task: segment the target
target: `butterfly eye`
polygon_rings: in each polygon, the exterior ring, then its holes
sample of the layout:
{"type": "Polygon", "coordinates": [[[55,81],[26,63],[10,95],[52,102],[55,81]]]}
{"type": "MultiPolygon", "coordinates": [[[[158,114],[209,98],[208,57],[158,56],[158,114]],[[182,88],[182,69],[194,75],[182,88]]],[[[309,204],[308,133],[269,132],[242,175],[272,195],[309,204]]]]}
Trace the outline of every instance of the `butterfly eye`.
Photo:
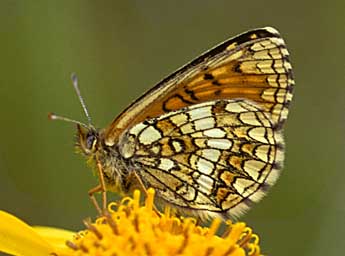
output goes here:
{"type": "Polygon", "coordinates": [[[95,147],[97,140],[97,138],[95,134],[93,133],[88,133],[86,137],[86,146],[89,150],[93,150],[95,147]]]}

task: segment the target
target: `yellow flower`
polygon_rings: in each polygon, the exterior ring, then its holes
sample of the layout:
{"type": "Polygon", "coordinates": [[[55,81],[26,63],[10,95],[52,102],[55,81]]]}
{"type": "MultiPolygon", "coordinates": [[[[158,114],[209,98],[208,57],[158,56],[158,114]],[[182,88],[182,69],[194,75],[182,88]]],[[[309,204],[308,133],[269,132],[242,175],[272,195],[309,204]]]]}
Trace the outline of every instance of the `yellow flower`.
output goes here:
{"type": "Polygon", "coordinates": [[[0,251],[15,255],[134,255],[229,255],[233,256],[260,255],[259,238],[243,223],[236,223],[226,222],[227,229],[221,236],[215,235],[221,223],[220,219],[215,219],[209,228],[198,226],[195,219],[191,218],[175,217],[170,214],[169,208],[166,208],[164,214],[156,212],[153,206],[154,190],[149,188],[144,206],[140,206],[140,192],[135,190],[133,198],[126,197],[119,203],[109,203],[108,212],[93,223],[85,221],[87,229],[78,233],[53,228],[31,227],[10,214],[0,211],[0,251]]]}

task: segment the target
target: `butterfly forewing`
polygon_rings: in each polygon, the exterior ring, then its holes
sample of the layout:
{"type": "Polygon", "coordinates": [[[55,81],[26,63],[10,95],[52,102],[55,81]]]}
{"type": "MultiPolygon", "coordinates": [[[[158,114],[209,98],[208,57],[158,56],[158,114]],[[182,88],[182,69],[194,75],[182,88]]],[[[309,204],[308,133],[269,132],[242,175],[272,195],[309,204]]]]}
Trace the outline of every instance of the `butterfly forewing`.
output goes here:
{"type": "Polygon", "coordinates": [[[165,114],[157,118],[150,119],[131,128],[123,135],[120,144],[120,153],[128,159],[129,165],[138,173],[144,184],[155,188],[159,198],[181,209],[189,211],[196,211],[200,216],[216,214],[220,214],[224,217],[237,216],[249,207],[250,203],[258,201],[263,195],[267,186],[272,185],[278,176],[279,171],[283,158],[282,150],[283,142],[280,129],[274,128],[270,118],[259,105],[252,101],[243,99],[235,100],[217,100],[198,104],[165,114]]]}
{"type": "Polygon", "coordinates": [[[178,209],[202,216],[220,215],[225,218],[239,216],[253,203],[261,199],[267,190],[277,179],[282,168],[284,143],[282,138],[283,124],[288,114],[288,109],[292,96],[293,81],[289,55],[283,40],[274,28],[264,28],[249,31],[223,43],[194,60],[163,80],[132,104],[115,119],[110,126],[101,132],[96,154],[103,167],[107,188],[115,185],[120,191],[129,192],[137,183],[131,178],[135,177],[141,188],[155,187],[159,199],[174,206],[178,209]]]}
{"type": "Polygon", "coordinates": [[[242,98],[248,99],[258,103],[263,110],[270,113],[271,123],[280,124],[286,119],[288,112],[288,105],[292,97],[292,88],[294,84],[288,52],[283,40],[274,28],[264,28],[247,32],[235,38],[229,40],[202,55],[163,80],[131,105],[115,119],[106,132],[106,143],[113,146],[118,140],[120,134],[130,127],[151,117],[156,117],[168,112],[210,100],[242,98]]]}

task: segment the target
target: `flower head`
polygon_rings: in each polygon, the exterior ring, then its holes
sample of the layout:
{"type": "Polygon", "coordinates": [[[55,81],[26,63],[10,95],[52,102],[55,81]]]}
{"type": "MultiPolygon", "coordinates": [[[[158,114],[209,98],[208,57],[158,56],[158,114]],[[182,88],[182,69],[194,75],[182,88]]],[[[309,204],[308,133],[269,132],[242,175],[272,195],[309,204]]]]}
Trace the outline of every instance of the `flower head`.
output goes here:
{"type": "MultiPolygon", "coordinates": [[[[107,212],[93,223],[90,221],[84,221],[87,229],[76,234],[72,238],[70,232],[67,232],[64,237],[67,244],[62,246],[61,242],[62,238],[56,240],[60,243],[54,243],[54,239],[46,239],[49,233],[41,234],[45,250],[56,255],[169,255],[230,255],[234,256],[251,255],[260,255],[259,239],[257,235],[253,234],[251,229],[246,227],[245,223],[236,223],[226,222],[226,230],[220,237],[216,233],[221,223],[220,219],[215,219],[209,227],[202,227],[198,225],[196,220],[192,218],[175,217],[171,215],[169,208],[166,208],[164,213],[160,213],[155,210],[153,205],[154,193],[154,189],[148,189],[144,205],[140,205],[140,192],[135,190],[133,198],[126,197],[119,203],[110,203],[107,212]]],[[[15,251],[5,250],[2,245],[3,241],[3,232],[0,227],[0,250],[17,255],[35,255],[28,253],[16,253],[15,251]]],[[[17,241],[18,246],[20,246],[23,241],[17,241]]],[[[34,234],[33,228],[27,226],[34,234]]],[[[36,241],[32,246],[38,246],[36,241]]],[[[37,233],[36,236],[41,237],[37,233]]]]}

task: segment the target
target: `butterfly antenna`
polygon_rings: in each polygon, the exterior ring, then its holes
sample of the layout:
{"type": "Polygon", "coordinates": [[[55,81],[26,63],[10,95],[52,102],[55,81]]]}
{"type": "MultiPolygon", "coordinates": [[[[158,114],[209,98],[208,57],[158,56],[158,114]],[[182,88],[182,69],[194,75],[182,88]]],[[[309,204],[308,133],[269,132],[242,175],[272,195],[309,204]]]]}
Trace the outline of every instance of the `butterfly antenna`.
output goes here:
{"type": "Polygon", "coordinates": [[[88,125],[85,124],[76,120],[61,116],[57,115],[53,113],[49,113],[48,116],[49,119],[52,120],[60,120],[69,122],[77,124],[86,128],[89,128],[88,125]]]}
{"type": "Polygon", "coordinates": [[[47,117],[51,120],[60,120],[68,122],[77,124],[84,127],[88,129],[91,127],[93,127],[91,122],[91,118],[89,114],[84,101],[81,95],[78,85],[78,81],[77,77],[75,73],[72,73],[71,77],[73,85],[73,86],[78,97],[80,102],[88,121],[88,125],[76,120],[72,119],[62,116],[57,115],[53,113],[49,113],[47,117]]]}
{"type": "Polygon", "coordinates": [[[89,114],[85,103],[82,96],[81,95],[80,90],[78,86],[78,79],[75,73],[72,73],[71,76],[72,81],[73,85],[74,88],[78,97],[84,112],[87,118],[89,126],[90,124],[90,127],[92,123],[91,118],[89,114]]]}

